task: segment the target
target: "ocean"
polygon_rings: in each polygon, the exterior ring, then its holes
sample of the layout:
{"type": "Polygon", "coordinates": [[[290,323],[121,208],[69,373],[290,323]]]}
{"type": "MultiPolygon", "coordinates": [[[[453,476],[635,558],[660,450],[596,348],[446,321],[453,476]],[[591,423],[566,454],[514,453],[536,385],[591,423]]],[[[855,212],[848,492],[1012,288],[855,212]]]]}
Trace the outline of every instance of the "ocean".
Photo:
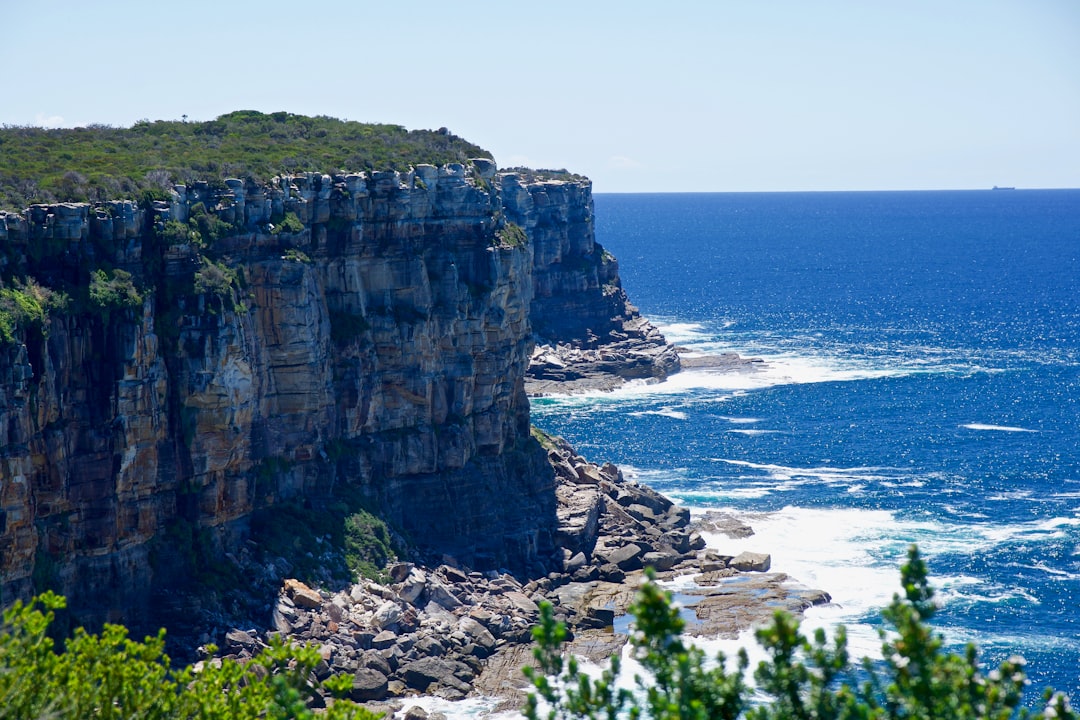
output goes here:
{"type": "Polygon", "coordinates": [[[635,384],[610,394],[535,399],[533,424],[567,439],[594,462],[609,461],[697,513],[716,508],[739,514],[756,530],[747,540],[710,537],[710,544],[732,554],[745,549],[772,553],[773,569],[831,594],[834,604],[807,612],[807,626],[846,624],[855,656],[876,654],[881,609],[899,588],[899,567],[911,542],[920,545],[942,604],[934,624],[956,650],[973,640],[988,664],[1018,652],[1027,658],[1033,698],[1049,684],[1080,700],[1080,190],[988,190],[982,191],[596,195],[596,239],[618,258],[624,287],[634,304],[675,343],[694,353],[732,353],[765,361],[755,372],[725,373],[689,369],[660,384],[635,384]]]}
{"type": "MultiPolygon", "coordinates": [[[[632,384],[612,393],[533,399],[532,423],[573,443],[589,460],[617,462],[627,474],[700,513],[712,509],[733,512],[755,528],[749,539],[708,536],[710,545],[731,555],[746,549],[771,553],[773,570],[830,593],[834,603],[807,611],[803,628],[847,626],[853,657],[880,656],[880,610],[899,589],[899,568],[911,543],[917,543],[928,562],[941,607],[933,622],[952,650],[974,641],[988,666],[1018,652],[1027,658],[1032,703],[1049,684],[1080,701],[1080,190],[988,190],[984,191],[725,194],[599,194],[595,196],[596,238],[619,259],[622,282],[633,303],[675,343],[695,354],[734,353],[764,361],[757,371],[728,373],[689,369],[659,384],[632,384]]],[[[456,718],[488,716],[483,699],[430,705],[456,718]]],[[[756,645],[747,636],[701,643],[709,653],[756,645]]]]}

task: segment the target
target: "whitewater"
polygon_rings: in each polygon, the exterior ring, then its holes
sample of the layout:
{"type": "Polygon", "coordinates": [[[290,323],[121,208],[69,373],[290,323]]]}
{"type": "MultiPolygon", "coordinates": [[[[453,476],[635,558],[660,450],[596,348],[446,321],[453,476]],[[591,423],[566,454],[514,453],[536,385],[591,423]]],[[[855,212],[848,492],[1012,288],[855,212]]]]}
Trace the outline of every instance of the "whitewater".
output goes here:
{"type": "MultiPolygon", "coordinates": [[[[974,641],[987,665],[1016,653],[1026,655],[1033,698],[1049,684],[1080,699],[1080,191],[597,195],[595,199],[596,238],[619,259],[622,284],[635,304],[687,358],[728,353],[761,360],[735,369],[690,368],[661,383],[634,382],[613,392],[533,399],[533,424],[564,437],[592,461],[618,463],[628,476],[651,486],[699,514],[715,509],[735,514],[755,530],[750,538],[706,537],[711,546],[731,555],[746,550],[771,553],[773,569],[832,595],[833,603],[806,612],[807,627],[846,625],[855,656],[878,653],[881,609],[898,589],[899,566],[914,542],[927,558],[941,608],[934,624],[954,650],[974,641]]],[[[453,716],[483,715],[485,704],[453,708],[453,716]]],[[[706,642],[709,651],[750,643],[747,639],[706,642]]]]}

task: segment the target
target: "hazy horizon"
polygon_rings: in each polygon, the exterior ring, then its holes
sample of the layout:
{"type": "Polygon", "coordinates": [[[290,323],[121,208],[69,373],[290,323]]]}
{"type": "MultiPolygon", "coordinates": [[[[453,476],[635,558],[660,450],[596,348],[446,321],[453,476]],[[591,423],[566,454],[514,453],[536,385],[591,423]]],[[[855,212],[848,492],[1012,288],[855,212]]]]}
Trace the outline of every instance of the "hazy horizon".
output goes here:
{"type": "Polygon", "coordinates": [[[499,165],[563,168],[592,177],[597,192],[759,192],[1080,187],[1080,4],[1071,0],[958,0],[945,4],[921,0],[900,5],[829,0],[813,4],[782,0],[768,4],[690,1],[663,7],[653,4],[552,0],[542,6],[414,1],[405,12],[389,3],[357,3],[306,10],[280,0],[244,5],[195,0],[179,6],[107,0],[90,5],[74,0],[57,0],[46,8],[29,0],[8,0],[0,12],[8,31],[0,51],[0,61],[13,79],[0,110],[0,124],[66,127],[98,123],[128,127],[139,119],[205,121],[235,110],[279,111],[396,124],[412,129],[444,127],[491,152],[499,165]]]}

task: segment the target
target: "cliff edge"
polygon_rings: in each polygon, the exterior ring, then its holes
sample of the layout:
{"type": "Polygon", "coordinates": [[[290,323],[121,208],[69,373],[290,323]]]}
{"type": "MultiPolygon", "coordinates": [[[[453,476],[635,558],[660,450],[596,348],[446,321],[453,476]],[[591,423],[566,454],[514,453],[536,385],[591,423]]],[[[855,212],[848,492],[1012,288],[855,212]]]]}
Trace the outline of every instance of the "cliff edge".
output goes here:
{"type": "Polygon", "coordinates": [[[150,598],[186,584],[198,567],[214,567],[244,550],[255,510],[289,502],[318,507],[347,487],[384,518],[423,557],[451,556],[475,570],[506,568],[535,578],[561,565],[554,471],[530,431],[526,382],[571,378],[569,355],[596,353],[588,372],[624,377],[658,376],[678,366],[674,352],[625,300],[614,260],[593,239],[591,187],[587,180],[542,180],[519,173],[499,173],[492,160],[478,159],[466,164],[418,165],[408,171],[281,175],[266,184],[240,180],[174,186],[168,200],[37,204],[20,213],[0,213],[0,426],[4,433],[0,456],[0,587],[5,601],[50,587],[64,593],[82,617],[154,623],[150,598]],[[564,369],[551,369],[552,351],[564,369]]]}
{"type": "Polygon", "coordinates": [[[674,347],[633,307],[620,283],[617,259],[595,240],[592,189],[590,180],[563,173],[524,171],[508,176],[503,185],[507,218],[526,229],[533,250],[535,283],[530,315],[535,344],[528,369],[526,388],[529,395],[564,394],[594,390],[611,390],[629,380],[661,380],[680,369],[679,357],[674,347]]]}

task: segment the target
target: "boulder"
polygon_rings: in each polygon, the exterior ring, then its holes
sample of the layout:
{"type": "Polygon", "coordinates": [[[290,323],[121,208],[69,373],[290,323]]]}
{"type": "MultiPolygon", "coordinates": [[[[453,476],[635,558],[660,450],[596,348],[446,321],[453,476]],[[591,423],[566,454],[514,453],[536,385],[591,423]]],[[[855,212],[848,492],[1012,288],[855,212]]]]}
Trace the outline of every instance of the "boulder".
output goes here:
{"type": "Polygon", "coordinates": [[[375,612],[372,618],[373,624],[379,628],[384,628],[397,622],[402,617],[402,610],[397,604],[390,601],[386,601],[375,612]]]}
{"type": "Polygon", "coordinates": [[[728,565],[737,570],[745,572],[767,572],[771,566],[771,557],[769,554],[748,552],[743,552],[731,560],[728,565]]]}
{"type": "Polygon", "coordinates": [[[398,640],[398,638],[396,634],[388,630],[383,630],[374,637],[371,643],[372,648],[379,650],[386,649],[396,644],[398,640]]]}
{"type": "Polygon", "coordinates": [[[361,668],[354,674],[352,686],[349,696],[353,701],[362,702],[382,699],[387,695],[388,679],[383,673],[371,668],[361,668]]]}
{"type": "Polygon", "coordinates": [[[401,586],[398,590],[398,597],[403,601],[414,605],[419,599],[425,590],[427,583],[427,576],[423,571],[417,568],[412,568],[406,577],[401,582],[401,586]]]}
{"type": "Polygon", "coordinates": [[[406,664],[400,670],[400,675],[409,687],[422,692],[429,692],[433,686],[448,687],[467,693],[471,687],[457,676],[464,675],[471,678],[471,670],[462,663],[437,657],[426,657],[406,664]]]}
{"type": "Polygon", "coordinates": [[[484,655],[488,654],[496,647],[496,639],[489,630],[473,618],[466,616],[459,621],[459,627],[477,646],[485,651],[484,655]]]}
{"type": "Polygon", "coordinates": [[[225,648],[231,651],[237,651],[242,649],[253,650],[259,645],[258,640],[249,633],[238,629],[233,629],[228,632],[225,637],[226,643],[225,648]]]}
{"type": "Polygon", "coordinates": [[[589,464],[583,464],[575,468],[575,479],[577,483],[588,485],[599,485],[602,479],[599,469],[595,465],[589,464]]]}
{"type": "Polygon", "coordinates": [[[608,563],[618,566],[621,570],[626,571],[639,569],[642,565],[642,560],[643,552],[641,546],[636,543],[629,543],[620,547],[605,553],[604,560],[608,563]]]}
{"type": "Polygon", "coordinates": [[[539,607],[535,602],[523,593],[515,591],[504,593],[504,598],[510,602],[515,614],[525,616],[531,619],[539,614],[539,607]]]}
{"type": "Polygon", "coordinates": [[[451,611],[461,606],[462,602],[443,584],[435,579],[431,579],[427,585],[428,594],[431,601],[446,610],[451,611]]]}
{"type": "Polygon", "coordinates": [[[643,565],[652,567],[658,571],[663,571],[670,570],[678,562],[678,557],[672,554],[654,551],[646,553],[642,556],[642,561],[643,565]]]}
{"type": "Polygon", "coordinates": [[[319,609],[322,605],[322,598],[320,594],[299,580],[293,579],[286,579],[284,582],[284,590],[286,594],[293,602],[298,607],[310,609],[319,609]]]}

